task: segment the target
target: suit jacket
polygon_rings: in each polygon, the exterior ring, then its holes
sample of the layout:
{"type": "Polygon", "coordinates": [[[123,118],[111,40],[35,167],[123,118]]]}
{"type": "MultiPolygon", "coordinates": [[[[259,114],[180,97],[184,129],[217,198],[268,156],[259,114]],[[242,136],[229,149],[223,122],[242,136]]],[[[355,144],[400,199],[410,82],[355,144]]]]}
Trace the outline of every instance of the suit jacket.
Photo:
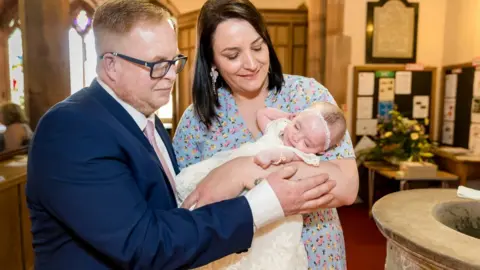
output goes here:
{"type": "MultiPolygon", "coordinates": [[[[203,207],[194,211],[177,208],[172,189],[154,150],[141,130],[124,108],[95,81],[91,86],[80,91],[54,106],[41,119],[36,130],[29,153],[26,194],[32,223],[33,245],[35,252],[35,270],[73,269],[183,269],[200,266],[232,253],[244,251],[250,247],[253,235],[253,221],[250,206],[244,196],[203,207]]],[[[156,129],[166,146],[176,172],[178,174],[178,165],[166,130],[157,117],[156,129]]]]}

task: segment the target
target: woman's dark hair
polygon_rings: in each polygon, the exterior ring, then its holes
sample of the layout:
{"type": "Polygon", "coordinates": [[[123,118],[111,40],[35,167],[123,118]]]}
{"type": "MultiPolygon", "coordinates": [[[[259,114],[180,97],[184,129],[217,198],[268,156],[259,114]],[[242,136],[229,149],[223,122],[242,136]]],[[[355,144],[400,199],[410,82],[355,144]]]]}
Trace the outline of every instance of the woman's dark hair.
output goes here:
{"type": "Polygon", "coordinates": [[[212,47],[213,36],[218,25],[228,19],[240,19],[249,22],[262,38],[268,47],[270,62],[270,67],[268,77],[268,90],[277,90],[277,94],[281,89],[284,81],[281,65],[276,54],[262,16],[249,0],[208,0],[203,6],[200,11],[197,24],[197,48],[194,77],[192,91],[192,97],[194,109],[200,120],[207,128],[211,126],[213,121],[218,118],[216,110],[219,106],[218,93],[215,89],[219,86],[227,86],[224,80],[219,73],[214,90],[210,73],[213,61],[213,45],[212,47]]]}

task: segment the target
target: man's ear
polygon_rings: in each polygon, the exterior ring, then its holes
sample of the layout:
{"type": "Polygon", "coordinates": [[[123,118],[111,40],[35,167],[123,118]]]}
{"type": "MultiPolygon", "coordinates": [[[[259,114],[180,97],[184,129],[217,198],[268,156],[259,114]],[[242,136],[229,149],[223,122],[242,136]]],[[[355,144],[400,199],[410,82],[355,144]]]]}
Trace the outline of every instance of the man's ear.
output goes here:
{"type": "Polygon", "coordinates": [[[113,81],[115,81],[117,74],[116,57],[113,55],[109,53],[108,53],[103,56],[103,57],[101,65],[101,69],[103,69],[103,72],[113,81]]]}

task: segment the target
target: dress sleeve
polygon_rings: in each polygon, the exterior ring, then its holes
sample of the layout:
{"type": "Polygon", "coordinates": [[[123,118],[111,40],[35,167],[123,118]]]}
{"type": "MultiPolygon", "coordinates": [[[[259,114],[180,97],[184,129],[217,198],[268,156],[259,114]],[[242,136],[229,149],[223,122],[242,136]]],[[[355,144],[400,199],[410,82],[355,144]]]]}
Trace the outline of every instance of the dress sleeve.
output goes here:
{"type": "Polygon", "coordinates": [[[265,134],[272,134],[276,136],[280,135],[283,131],[290,121],[290,120],[284,118],[280,118],[280,119],[273,120],[268,123],[265,129],[265,134]]]}
{"type": "Polygon", "coordinates": [[[180,170],[190,165],[195,164],[201,161],[201,157],[197,143],[200,138],[200,123],[194,113],[193,107],[189,106],[185,111],[180,120],[176,129],[175,134],[173,138],[173,145],[177,159],[177,162],[180,170]]]}
{"type": "MultiPolygon", "coordinates": [[[[299,82],[295,88],[295,90],[292,94],[291,99],[294,104],[293,106],[295,111],[300,111],[306,109],[314,103],[319,101],[332,103],[338,106],[332,95],[330,93],[324,86],[312,78],[305,78],[299,82]]],[[[320,159],[324,161],[347,158],[355,158],[355,156],[349,132],[347,130],[345,135],[341,142],[336,146],[320,156],[320,159]]]]}

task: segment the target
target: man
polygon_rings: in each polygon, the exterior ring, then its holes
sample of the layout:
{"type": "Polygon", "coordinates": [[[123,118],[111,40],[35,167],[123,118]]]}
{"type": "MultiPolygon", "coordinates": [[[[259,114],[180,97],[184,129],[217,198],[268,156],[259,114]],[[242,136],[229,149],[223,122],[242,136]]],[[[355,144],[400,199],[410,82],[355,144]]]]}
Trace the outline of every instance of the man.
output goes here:
{"type": "Polygon", "coordinates": [[[241,175],[241,160],[234,161],[212,172],[205,180],[216,187],[209,196],[224,199],[220,202],[200,207],[193,211],[176,207],[175,186],[171,184],[173,176],[179,172],[167,133],[154,112],[167,103],[178,72],[182,70],[186,59],[178,54],[176,35],[163,10],[145,0],[114,0],[103,3],[95,12],[93,26],[98,54],[100,58],[97,68],[98,77],[91,86],[80,91],[55,106],[44,115],[38,126],[29,155],[27,193],[32,222],[33,242],[36,255],[34,269],[182,269],[200,266],[232,253],[245,251],[250,247],[254,230],[287,215],[293,215],[322,205],[333,197],[323,195],[333,188],[333,183],[322,176],[305,179],[300,182],[286,181],[295,171],[286,169],[272,174],[255,186],[246,196],[236,197],[251,179],[240,180],[231,175],[241,175]]]}

